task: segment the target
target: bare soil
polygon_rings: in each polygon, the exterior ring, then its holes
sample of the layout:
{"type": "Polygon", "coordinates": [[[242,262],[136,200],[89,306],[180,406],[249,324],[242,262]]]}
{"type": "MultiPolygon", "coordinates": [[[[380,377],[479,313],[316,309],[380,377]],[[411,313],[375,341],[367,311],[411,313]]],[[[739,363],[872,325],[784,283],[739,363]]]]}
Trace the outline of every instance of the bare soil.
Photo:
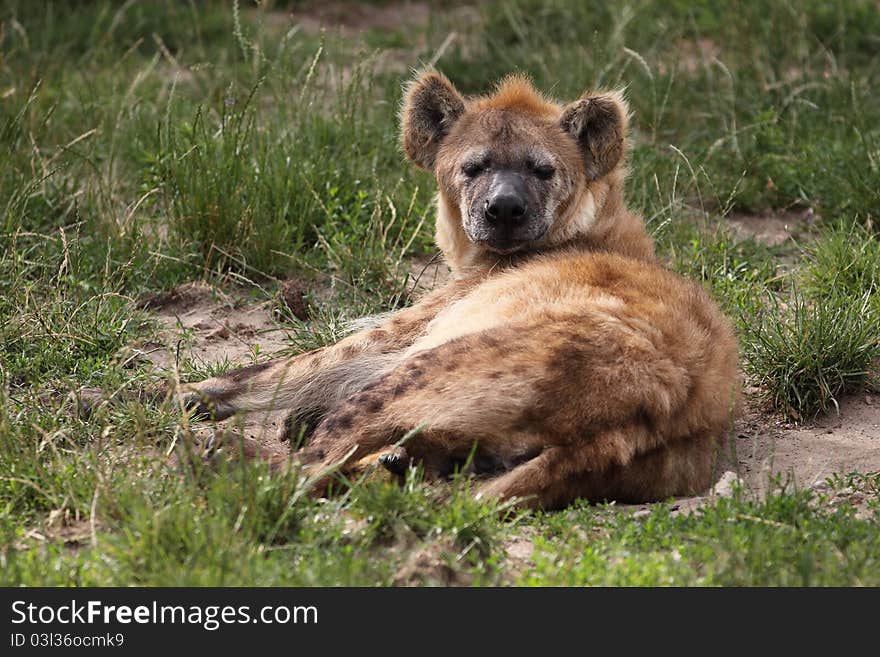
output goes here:
{"type": "Polygon", "coordinates": [[[333,1],[309,3],[290,12],[290,19],[301,26],[306,32],[317,33],[322,29],[340,30],[344,35],[350,35],[373,29],[382,30],[397,30],[408,25],[421,26],[427,24],[430,14],[430,4],[426,2],[411,1],[387,3],[357,3],[333,1]]]}
{"type": "Polygon", "coordinates": [[[759,413],[750,413],[741,421],[736,439],[737,462],[739,474],[751,490],[761,493],[775,485],[774,477],[782,477],[781,482],[801,489],[821,487],[830,475],[853,472],[870,473],[880,471],[880,395],[868,391],[841,399],[838,413],[832,413],[800,425],[787,425],[759,413]]]}
{"type": "MultiPolygon", "coordinates": [[[[438,8],[430,3],[417,0],[403,0],[374,3],[355,3],[338,0],[299,3],[291,9],[273,10],[253,9],[249,11],[251,18],[278,32],[296,29],[314,35],[325,32],[351,39],[370,32],[392,37],[382,49],[375,53],[377,68],[406,75],[413,67],[435,62],[454,41],[461,45],[462,33],[452,30],[436,51],[413,59],[413,53],[421,53],[428,46],[424,33],[433,12],[437,16],[438,8]],[[393,34],[408,31],[406,47],[394,47],[393,34]]],[[[449,23],[464,26],[472,25],[480,20],[478,8],[467,2],[444,3],[442,13],[452,18],[449,23]]],[[[342,68],[344,78],[350,73],[350,69],[342,68]]]]}
{"type": "Polygon", "coordinates": [[[243,302],[206,283],[194,282],[179,286],[170,291],[149,299],[146,304],[162,328],[156,341],[140,344],[137,349],[159,369],[170,370],[184,357],[192,357],[196,362],[211,363],[227,360],[238,365],[251,363],[255,353],[271,355],[287,346],[287,332],[272,319],[269,302],[253,303],[243,302]]]}
{"type": "Polygon", "coordinates": [[[753,238],[758,242],[770,246],[778,246],[790,241],[799,239],[810,227],[814,222],[816,218],[811,209],[798,212],[793,211],[771,214],[734,214],[726,218],[726,223],[733,231],[734,235],[740,239],[753,238]]]}

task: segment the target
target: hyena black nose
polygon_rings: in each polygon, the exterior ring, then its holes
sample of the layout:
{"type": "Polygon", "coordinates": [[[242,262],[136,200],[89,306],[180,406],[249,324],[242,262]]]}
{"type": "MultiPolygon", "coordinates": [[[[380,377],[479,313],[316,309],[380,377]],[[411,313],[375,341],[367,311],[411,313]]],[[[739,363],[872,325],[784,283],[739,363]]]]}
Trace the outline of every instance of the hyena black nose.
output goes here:
{"type": "Polygon", "coordinates": [[[514,174],[497,174],[490,190],[490,194],[485,205],[485,216],[487,221],[492,224],[516,224],[521,222],[526,214],[526,205],[523,184],[520,178],[514,174]]]}
{"type": "Polygon", "coordinates": [[[520,197],[513,195],[497,195],[487,202],[485,213],[487,220],[491,223],[517,223],[524,217],[526,208],[524,202],[520,197]]]}

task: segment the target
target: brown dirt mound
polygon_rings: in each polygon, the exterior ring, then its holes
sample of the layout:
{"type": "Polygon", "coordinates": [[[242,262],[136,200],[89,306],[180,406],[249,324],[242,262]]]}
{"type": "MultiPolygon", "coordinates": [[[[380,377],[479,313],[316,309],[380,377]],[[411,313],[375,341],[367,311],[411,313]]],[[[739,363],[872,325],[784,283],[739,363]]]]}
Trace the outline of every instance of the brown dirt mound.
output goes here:
{"type": "Polygon", "coordinates": [[[372,29],[385,30],[394,30],[409,26],[423,26],[428,22],[430,11],[430,4],[426,2],[397,2],[382,4],[335,2],[308,3],[303,8],[292,11],[290,15],[292,20],[301,25],[306,32],[317,33],[323,28],[341,30],[343,34],[352,34],[372,29]]]}
{"type": "Polygon", "coordinates": [[[798,426],[776,423],[770,418],[752,415],[744,420],[737,437],[737,452],[740,474],[752,490],[764,493],[777,475],[798,488],[814,488],[821,485],[832,474],[853,472],[870,473],[880,471],[880,395],[867,392],[846,398],[840,402],[839,414],[834,413],[818,418],[815,422],[798,426]]]}
{"type": "Polygon", "coordinates": [[[282,349],[287,345],[287,332],[273,320],[268,302],[254,303],[240,303],[217,288],[200,282],[182,284],[171,290],[146,299],[143,304],[160,323],[162,329],[155,340],[138,346],[140,353],[161,370],[173,369],[179,358],[190,357],[199,362],[210,363],[224,361],[240,365],[249,364],[256,349],[261,354],[269,355],[282,349]]]}
{"type": "Polygon", "coordinates": [[[815,216],[811,209],[800,212],[784,212],[772,214],[733,214],[726,219],[735,236],[741,239],[752,237],[758,242],[770,246],[777,246],[793,239],[797,239],[815,223],[815,216]]]}

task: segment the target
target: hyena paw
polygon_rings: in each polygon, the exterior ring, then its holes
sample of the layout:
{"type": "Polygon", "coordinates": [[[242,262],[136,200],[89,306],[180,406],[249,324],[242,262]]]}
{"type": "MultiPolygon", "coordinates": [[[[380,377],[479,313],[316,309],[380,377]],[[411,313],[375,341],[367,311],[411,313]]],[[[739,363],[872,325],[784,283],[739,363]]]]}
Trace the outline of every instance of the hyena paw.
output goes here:
{"type": "Polygon", "coordinates": [[[226,419],[232,416],[238,410],[233,406],[220,398],[211,396],[209,391],[201,391],[190,389],[185,389],[182,393],[182,399],[184,408],[188,411],[192,411],[195,419],[207,419],[218,421],[226,419]]]}
{"type": "Polygon", "coordinates": [[[390,473],[397,476],[405,476],[408,469],[412,464],[412,460],[406,451],[403,447],[396,447],[391,451],[381,454],[378,458],[378,462],[390,473]]]}

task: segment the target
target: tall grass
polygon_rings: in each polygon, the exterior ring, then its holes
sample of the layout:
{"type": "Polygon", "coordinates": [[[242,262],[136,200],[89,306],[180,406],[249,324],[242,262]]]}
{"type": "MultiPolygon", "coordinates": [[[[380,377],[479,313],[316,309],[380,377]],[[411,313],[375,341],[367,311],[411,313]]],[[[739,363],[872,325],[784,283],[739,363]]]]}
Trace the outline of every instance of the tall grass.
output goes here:
{"type": "Polygon", "coordinates": [[[809,300],[796,288],[785,303],[770,295],[766,308],[744,321],[745,331],[743,338],[746,368],[755,383],[762,386],[772,405],[793,420],[811,420],[818,414],[837,409],[839,397],[844,393],[859,389],[872,372],[880,355],[880,314],[871,293],[851,296],[841,291],[825,294],[820,301],[809,300]]]}

